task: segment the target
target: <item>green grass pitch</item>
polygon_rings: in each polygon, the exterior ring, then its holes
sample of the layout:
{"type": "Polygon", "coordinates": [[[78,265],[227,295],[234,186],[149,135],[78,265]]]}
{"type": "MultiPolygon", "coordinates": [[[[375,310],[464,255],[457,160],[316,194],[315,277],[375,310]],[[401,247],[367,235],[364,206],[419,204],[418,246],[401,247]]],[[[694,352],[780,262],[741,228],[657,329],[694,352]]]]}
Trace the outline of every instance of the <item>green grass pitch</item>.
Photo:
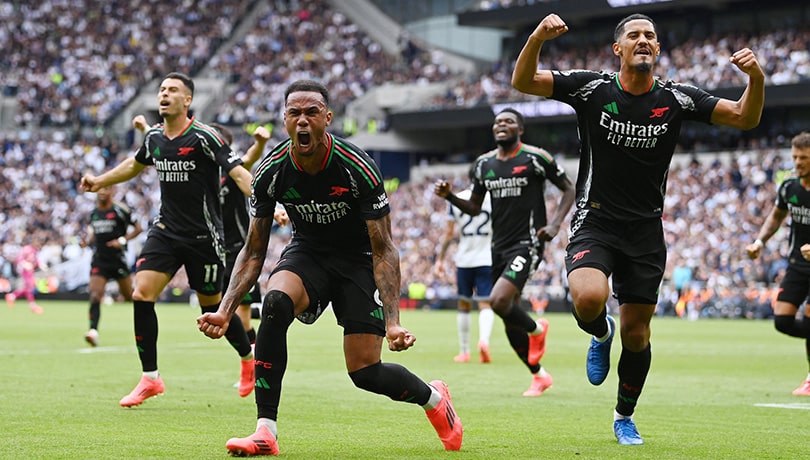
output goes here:
{"type": "MultiPolygon", "coordinates": [[[[427,381],[440,377],[448,383],[466,432],[461,452],[445,452],[421,408],[355,389],[345,372],[341,348],[342,332],[329,311],[312,327],[295,322],[290,331],[290,358],[279,416],[281,458],[292,459],[641,459],[802,458],[808,454],[804,436],[810,415],[810,398],[791,396],[791,391],[806,377],[807,367],[802,341],[777,334],[770,321],[653,319],[653,364],[635,418],[646,445],[618,446],[611,431],[617,381],[614,369],[603,386],[592,387],[585,378],[584,357],[588,341],[569,314],[549,314],[550,328],[545,365],[554,378],[554,386],[539,398],[522,398],[531,376],[509,348],[499,319],[493,332],[491,365],[452,363],[457,348],[455,311],[402,311],[402,323],[418,336],[415,347],[404,353],[383,352],[383,360],[401,363],[427,381]]],[[[166,393],[132,409],[119,408],[118,402],[140,379],[140,366],[133,342],[131,304],[102,306],[99,348],[92,349],[82,341],[87,325],[87,302],[41,302],[46,312],[39,317],[30,313],[22,301],[14,309],[0,309],[0,412],[2,432],[0,458],[119,459],[181,458],[186,459],[226,458],[225,440],[250,435],[255,427],[254,397],[239,398],[233,384],[238,379],[239,365],[235,353],[224,340],[211,341],[196,330],[197,310],[186,305],[159,304],[160,334],[158,346],[160,370],[166,384],[166,393]]],[[[614,366],[620,351],[617,339],[612,350],[614,366]]],[[[472,339],[477,342],[477,321],[473,321],[472,339]]]]}

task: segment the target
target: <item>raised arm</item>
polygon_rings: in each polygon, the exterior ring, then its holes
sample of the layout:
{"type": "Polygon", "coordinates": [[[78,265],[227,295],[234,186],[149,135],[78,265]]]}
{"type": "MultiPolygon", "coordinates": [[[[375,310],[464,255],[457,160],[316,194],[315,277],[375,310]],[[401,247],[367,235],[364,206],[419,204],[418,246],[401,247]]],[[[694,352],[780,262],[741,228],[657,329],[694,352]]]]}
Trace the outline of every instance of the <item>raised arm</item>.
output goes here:
{"type": "Polygon", "coordinates": [[[270,133],[264,126],[260,126],[253,132],[254,142],[248,149],[246,153],[242,157],[243,165],[249,172],[255,163],[260,159],[266,145],[270,138],[270,133]]]}
{"type": "Polygon", "coordinates": [[[514,88],[524,93],[547,97],[551,96],[553,89],[553,77],[550,70],[538,70],[539,54],[545,41],[553,39],[568,31],[568,27],[562,19],[555,14],[549,14],[540,23],[528,38],[517,59],[511,81],[514,88]]]}
{"type": "Polygon", "coordinates": [[[769,238],[773,236],[780,227],[787,216],[789,210],[784,210],[774,206],[760,229],[755,241],[746,247],[746,251],[749,258],[754,259],[758,257],[769,238]]]}
{"type": "Polygon", "coordinates": [[[475,216],[481,213],[480,212],[484,197],[473,192],[468,200],[460,198],[451,191],[450,184],[444,180],[438,180],[434,185],[434,193],[435,195],[447,200],[466,214],[475,216]]]}
{"type": "Polygon", "coordinates": [[[251,188],[252,176],[248,169],[241,165],[235,167],[228,172],[228,175],[233,178],[237,185],[244,195],[250,197],[251,193],[251,188]]]}
{"type": "Polygon", "coordinates": [[[146,166],[136,161],[134,157],[129,157],[112,169],[98,176],[86,175],[81,179],[81,189],[85,191],[96,192],[100,189],[105,187],[129,180],[141,173],[146,166]]]}
{"type": "Polygon", "coordinates": [[[748,83],[740,99],[736,101],[721,99],[717,104],[712,114],[711,121],[714,124],[727,126],[745,130],[752,129],[759,124],[764,104],[764,73],[753,51],[747,48],[734,52],[729,61],[734,64],[742,71],[748,75],[748,83]]]}

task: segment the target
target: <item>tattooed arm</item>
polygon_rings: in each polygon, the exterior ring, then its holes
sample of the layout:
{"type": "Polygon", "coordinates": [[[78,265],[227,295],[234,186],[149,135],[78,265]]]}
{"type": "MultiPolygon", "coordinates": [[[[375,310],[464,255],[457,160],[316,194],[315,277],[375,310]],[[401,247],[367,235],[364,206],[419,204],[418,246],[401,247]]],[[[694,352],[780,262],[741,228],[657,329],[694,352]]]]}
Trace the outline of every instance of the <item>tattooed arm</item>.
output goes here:
{"type": "Polygon", "coordinates": [[[386,325],[386,337],[391,351],[404,351],[413,345],[416,337],[400,325],[399,310],[399,297],[401,278],[399,254],[393,242],[391,231],[391,224],[390,215],[384,217],[376,220],[366,221],[371,242],[373,257],[373,268],[375,281],[379,291],[379,298],[383,305],[383,309],[386,325]]]}

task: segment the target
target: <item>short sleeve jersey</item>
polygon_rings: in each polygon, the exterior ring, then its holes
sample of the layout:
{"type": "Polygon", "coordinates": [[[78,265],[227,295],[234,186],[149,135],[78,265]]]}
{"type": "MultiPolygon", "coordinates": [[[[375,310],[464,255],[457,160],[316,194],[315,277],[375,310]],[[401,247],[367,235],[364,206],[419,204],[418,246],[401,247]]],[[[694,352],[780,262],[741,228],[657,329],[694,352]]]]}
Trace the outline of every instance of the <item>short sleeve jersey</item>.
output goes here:
{"type": "Polygon", "coordinates": [[[327,252],[358,252],[371,253],[371,246],[366,221],[382,218],[390,212],[389,201],[378,166],[362,149],[339,137],[326,133],[327,152],[320,172],[313,176],[305,172],[296,162],[291,151],[291,141],[287,139],[273,148],[257,168],[254,175],[251,208],[252,215],[259,218],[272,217],[277,202],[283,204],[289,216],[293,231],[292,243],[305,244],[314,251],[327,252]]]}
{"type": "Polygon", "coordinates": [[[801,246],[810,242],[810,192],[801,183],[801,179],[797,177],[790,177],[782,182],[779,187],[775,204],[777,208],[789,211],[791,217],[790,232],[790,242],[789,263],[805,271],[810,271],[810,262],[803,257],[800,250],[801,246]]]}
{"type": "Polygon", "coordinates": [[[492,251],[499,252],[516,247],[538,246],[540,242],[536,235],[537,230],[546,225],[547,221],[544,192],[546,180],[562,177],[566,174],[563,169],[546,150],[520,142],[514,153],[505,159],[498,159],[496,149],[479,156],[474,164],[473,193],[482,196],[488,192],[491,198],[493,235],[492,251]]]}
{"type": "Polygon", "coordinates": [[[134,159],[142,164],[155,166],[160,184],[161,202],[159,213],[153,222],[152,230],[157,229],[176,239],[187,241],[221,240],[223,232],[220,198],[220,178],[221,170],[226,173],[243,163],[214,129],[192,118],[181,134],[171,140],[166,136],[162,124],[155,125],[145,135],[143,142],[134,159]]]}
{"type": "Polygon", "coordinates": [[[220,194],[222,206],[225,241],[225,246],[228,251],[238,250],[243,246],[246,240],[247,232],[250,218],[248,209],[249,205],[247,197],[241,191],[233,178],[224,173],[221,178],[222,184],[220,194]]]}
{"type": "Polygon", "coordinates": [[[646,93],[636,96],[624,90],[616,72],[573,71],[553,71],[554,87],[552,98],[569,104],[576,110],[580,142],[580,160],[577,181],[576,215],[572,220],[572,231],[590,213],[613,220],[628,221],[662,216],[669,167],[679,136],[682,121],[689,120],[710,123],[712,113],[719,99],[694,86],[656,79],[646,93]]]}
{"type": "Polygon", "coordinates": [[[108,242],[125,235],[129,226],[134,226],[136,222],[130,211],[129,207],[123,204],[114,202],[110,208],[104,210],[97,208],[92,211],[89,217],[95,241],[95,255],[100,258],[114,260],[123,256],[124,252],[123,248],[116,248],[107,246],[108,242]]]}
{"type": "MultiPolygon", "coordinates": [[[[472,216],[463,212],[453,205],[449,205],[449,212],[451,217],[455,222],[460,235],[454,258],[455,265],[459,268],[471,268],[488,266],[492,265],[491,250],[492,233],[491,206],[490,194],[485,194],[483,200],[480,213],[476,216],[472,216]]],[[[459,198],[467,200],[471,197],[471,190],[467,189],[456,194],[459,198]]]]}

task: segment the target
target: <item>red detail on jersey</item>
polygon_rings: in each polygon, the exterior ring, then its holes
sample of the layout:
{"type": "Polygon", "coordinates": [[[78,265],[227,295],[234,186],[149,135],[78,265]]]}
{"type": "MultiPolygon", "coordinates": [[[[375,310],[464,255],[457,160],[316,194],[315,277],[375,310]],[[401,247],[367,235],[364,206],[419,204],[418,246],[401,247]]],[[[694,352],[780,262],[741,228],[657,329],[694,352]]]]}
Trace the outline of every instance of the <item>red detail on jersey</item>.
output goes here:
{"type": "Polygon", "coordinates": [[[106,215],[106,219],[114,219],[115,217],[115,213],[113,212],[108,212],[106,215]]]}
{"type": "Polygon", "coordinates": [[[523,172],[528,169],[528,166],[524,165],[520,165],[522,166],[517,166],[513,167],[512,172],[513,175],[519,174],[523,172]]]}
{"type": "Polygon", "coordinates": [[[348,192],[349,190],[348,188],[337,186],[333,186],[331,187],[332,191],[329,195],[330,196],[336,196],[340,197],[344,193],[348,192]]]}
{"type": "Polygon", "coordinates": [[[581,260],[584,256],[590,252],[590,250],[583,250],[573,255],[572,260],[574,262],[581,260]]]}
{"type": "Polygon", "coordinates": [[[142,262],[146,260],[146,258],[144,257],[142,258],[137,259],[136,264],[135,262],[136,267],[139,267],[142,262]]]}
{"type": "Polygon", "coordinates": [[[660,108],[656,108],[652,109],[652,115],[648,118],[659,118],[663,117],[665,112],[669,110],[669,107],[664,107],[660,108]]]}
{"type": "Polygon", "coordinates": [[[194,151],[194,147],[180,147],[178,150],[178,156],[186,156],[193,152],[194,151]]]}

